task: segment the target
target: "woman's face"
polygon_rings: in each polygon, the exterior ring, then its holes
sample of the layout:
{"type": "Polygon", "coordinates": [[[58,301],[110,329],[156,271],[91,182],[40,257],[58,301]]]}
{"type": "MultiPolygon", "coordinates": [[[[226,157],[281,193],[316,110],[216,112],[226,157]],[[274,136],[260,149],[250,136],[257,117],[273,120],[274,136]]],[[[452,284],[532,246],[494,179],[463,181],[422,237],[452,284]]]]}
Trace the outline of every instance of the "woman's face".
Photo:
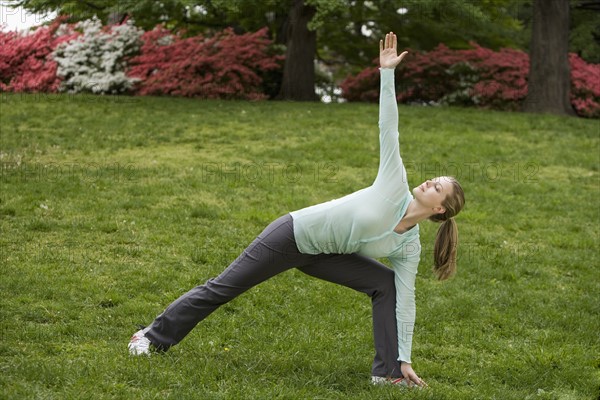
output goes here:
{"type": "Polygon", "coordinates": [[[424,182],[420,185],[414,188],[412,192],[415,199],[416,199],[427,208],[432,208],[437,213],[444,213],[446,209],[442,206],[442,202],[445,200],[446,196],[452,193],[453,189],[451,178],[447,177],[437,177],[432,179],[431,179],[424,182]]]}

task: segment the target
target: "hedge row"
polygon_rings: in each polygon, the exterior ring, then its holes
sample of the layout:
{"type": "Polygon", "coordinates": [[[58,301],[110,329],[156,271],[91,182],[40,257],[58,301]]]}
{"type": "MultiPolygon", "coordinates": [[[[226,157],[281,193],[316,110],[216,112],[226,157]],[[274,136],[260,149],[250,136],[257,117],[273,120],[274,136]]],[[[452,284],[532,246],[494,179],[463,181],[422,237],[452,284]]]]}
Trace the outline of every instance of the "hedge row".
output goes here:
{"type": "MultiPolygon", "coordinates": [[[[529,55],[521,50],[505,49],[496,52],[471,42],[472,49],[464,50],[452,50],[442,44],[430,52],[414,52],[409,50],[409,54],[397,69],[397,97],[399,102],[408,103],[436,103],[452,105],[475,106],[504,110],[515,110],[520,108],[527,94],[527,78],[529,70],[529,55]]],[[[575,54],[570,52],[569,56],[571,71],[571,103],[580,116],[600,118],[600,65],[587,63],[575,54]]],[[[378,101],[379,81],[378,66],[373,66],[362,71],[357,75],[347,77],[341,85],[344,97],[349,101],[363,101],[374,102],[378,101]]]]}
{"type": "Polygon", "coordinates": [[[253,33],[237,35],[231,29],[227,29],[209,38],[198,36],[184,38],[159,26],[145,33],[130,20],[120,25],[102,26],[99,20],[93,19],[73,24],[65,24],[58,20],[48,27],[41,27],[31,34],[25,35],[13,32],[0,32],[0,90],[18,92],[55,92],[60,91],[72,93],[88,92],[102,94],[167,95],[210,98],[265,99],[262,87],[264,73],[281,68],[282,56],[272,54],[266,28],[253,33]]]}
{"type": "MultiPolygon", "coordinates": [[[[265,77],[274,71],[281,71],[283,56],[274,54],[265,28],[253,33],[237,35],[229,28],[210,37],[198,36],[186,38],[158,26],[151,31],[145,32],[135,26],[131,19],[120,25],[102,26],[97,18],[68,25],[60,18],[49,26],[39,28],[30,34],[0,31],[0,91],[27,92],[55,92],[113,94],[158,95],[257,100],[267,98],[265,77]]],[[[526,52],[510,49],[493,51],[472,43],[472,50],[451,50],[442,44],[430,52],[410,52],[398,69],[397,94],[399,103],[436,103],[513,110],[519,109],[526,96],[529,58],[526,52]]],[[[569,56],[571,69],[571,103],[580,116],[600,118],[600,65],[587,63],[572,52],[569,56]]],[[[345,79],[341,85],[343,97],[349,101],[377,101],[379,85],[378,69],[377,64],[345,79]]]]}

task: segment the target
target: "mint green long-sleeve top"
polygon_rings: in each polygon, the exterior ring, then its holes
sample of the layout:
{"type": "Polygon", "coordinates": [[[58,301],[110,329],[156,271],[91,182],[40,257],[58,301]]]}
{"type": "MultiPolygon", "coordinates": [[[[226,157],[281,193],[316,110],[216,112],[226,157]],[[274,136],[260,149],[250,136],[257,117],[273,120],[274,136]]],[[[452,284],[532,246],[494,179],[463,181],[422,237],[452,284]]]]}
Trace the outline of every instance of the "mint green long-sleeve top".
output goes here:
{"type": "Polygon", "coordinates": [[[408,186],[406,171],[399,152],[398,111],[395,94],[394,79],[394,69],[380,69],[381,81],[379,117],[380,160],[377,176],[372,185],[346,196],[296,211],[290,213],[294,221],[294,234],[298,249],[304,254],[348,254],[357,253],[371,258],[389,257],[395,276],[399,361],[411,362],[412,337],[415,318],[415,279],[420,258],[421,250],[418,225],[399,235],[393,230],[401,220],[413,198],[408,186]]]}

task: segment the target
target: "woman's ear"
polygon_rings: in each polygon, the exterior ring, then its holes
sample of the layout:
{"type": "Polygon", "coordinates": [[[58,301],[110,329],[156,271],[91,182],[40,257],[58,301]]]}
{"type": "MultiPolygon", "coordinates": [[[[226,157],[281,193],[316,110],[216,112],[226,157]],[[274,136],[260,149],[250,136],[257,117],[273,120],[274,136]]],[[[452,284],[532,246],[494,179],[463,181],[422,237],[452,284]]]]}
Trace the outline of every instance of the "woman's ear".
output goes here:
{"type": "Polygon", "coordinates": [[[444,214],[446,211],[444,207],[434,207],[433,210],[436,214],[444,214]]]}

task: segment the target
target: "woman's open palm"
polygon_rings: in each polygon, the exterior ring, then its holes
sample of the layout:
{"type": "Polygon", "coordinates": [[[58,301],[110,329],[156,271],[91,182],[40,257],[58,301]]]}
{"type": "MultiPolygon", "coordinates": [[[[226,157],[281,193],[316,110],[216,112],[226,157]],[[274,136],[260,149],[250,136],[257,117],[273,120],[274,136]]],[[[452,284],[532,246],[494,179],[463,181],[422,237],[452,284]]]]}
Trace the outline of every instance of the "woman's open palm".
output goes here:
{"type": "Polygon", "coordinates": [[[396,35],[392,32],[385,35],[385,41],[380,39],[380,64],[381,68],[395,68],[402,60],[409,52],[405,51],[398,56],[397,53],[397,39],[396,35]]]}

